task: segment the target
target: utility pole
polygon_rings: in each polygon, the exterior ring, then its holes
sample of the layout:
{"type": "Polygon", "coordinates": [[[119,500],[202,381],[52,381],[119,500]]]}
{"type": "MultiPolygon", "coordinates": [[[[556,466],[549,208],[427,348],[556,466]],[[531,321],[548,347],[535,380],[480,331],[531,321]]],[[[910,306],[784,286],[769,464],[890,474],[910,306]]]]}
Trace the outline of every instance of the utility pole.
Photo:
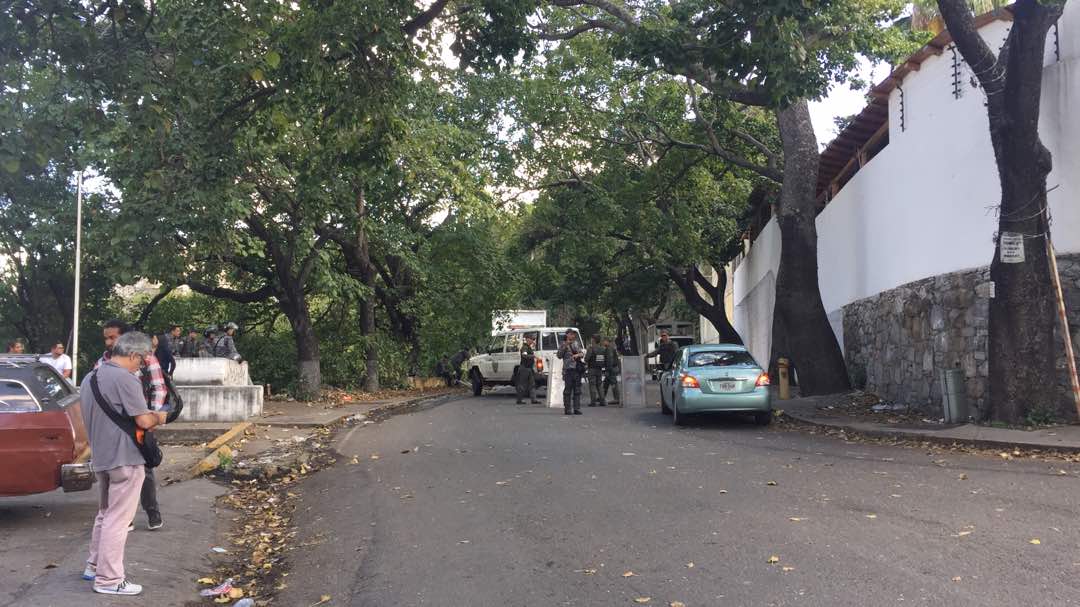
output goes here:
{"type": "Polygon", "coordinates": [[[74,302],[71,351],[72,367],[72,381],[78,383],[77,373],[80,311],[81,263],[81,240],[83,171],[78,172],[77,187],[76,232],[74,278],[74,302]]]}

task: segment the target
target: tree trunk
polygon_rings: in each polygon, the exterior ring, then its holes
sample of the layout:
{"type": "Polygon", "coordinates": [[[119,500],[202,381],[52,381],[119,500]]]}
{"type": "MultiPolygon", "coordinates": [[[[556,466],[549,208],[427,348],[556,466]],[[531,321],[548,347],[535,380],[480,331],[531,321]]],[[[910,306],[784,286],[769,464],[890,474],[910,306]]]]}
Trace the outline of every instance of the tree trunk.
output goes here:
{"type": "Polygon", "coordinates": [[[778,124],[784,151],[783,180],[777,214],[782,246],[779,271],[777,276],[773,334],[782,333],[790,350],[784,352],[774,352],[773,357],[787,355],[797,372],[803,396],[841,392],[851,388],[842,353],[825,311],[819,289],[818,274],[815,191],[818,172],[819,153],[806,100],[800,100],[789,107],[778,112],[778,124]]]}
{"type": "Polygon", "coordinates": [[[720,343],[740,344],[744,343],[742,339],[728,319],[724,294],[727,282],[727,275],[724,268],[714,269],[717,275],[717,284],[713,286],[695,266],[684,273],[673,269],[670,274],[682,293],[688,305],[696,312],[707,319],[718,332],[720,343]],[[707,297],[703,297],[701,291],[704,291],[707,297]]]}
{"type": "Polygon", "coordinates": [[[282,301],[283,307],[292,329],[297,349],[298,381],[296,397],[301,400],[313,400],[318,397],[321,387],[321,373],[319,341],[314,328],[306,301],[302,295],[294,301],[282,301]]]}
{"type": "Polygon", "coordinates": [[[360,329],[365,338],[365,377],[364,386],[367,391],[378,391],[380,388],[378,347],[375,340],[376,329],[375,314],[375,301],[376,271],[371,261],[369,241],[366,228],[367,215],[365,194],[362,188],[357,195],[356,206],[357,218],[356,251],[360,277],[368,292],[360,306],[360,329]]]}
{"type": "Polygon", "coordinates": [[[1062,6],[1045,6],[1034,0],[1019,0],[1011,9],[1015,18],[1006,43],[997,59],[978,33],[968,7],[952,0],[939,0],[940,10],[967,64],[990,67],[976,72],[987,95],[988,119],[1002,193],[999,220],[999,233],[1023,234],[1024,261],[1017,263],[1001,263],[1000,244],[996,248],[989,273],[997,291],[989,306],[989,374],[988,418],[1018,424],[1036,407],[1058,414],[1061,398],[1056,392],[1056,362],[1054,344],[1055,310],[1046,244],[1048,234],[1046,179],[1052,168],[1051,154],[1041,141],[1038,130],[1045,44],[1049,29],[1062,13],[1062,6]]]}

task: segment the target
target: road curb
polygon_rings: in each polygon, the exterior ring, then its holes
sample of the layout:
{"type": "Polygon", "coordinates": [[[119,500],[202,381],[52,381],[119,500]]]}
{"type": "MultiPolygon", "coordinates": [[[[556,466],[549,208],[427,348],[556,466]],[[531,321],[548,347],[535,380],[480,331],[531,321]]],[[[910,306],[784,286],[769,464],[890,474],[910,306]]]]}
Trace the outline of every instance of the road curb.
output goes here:
{"type": "Polygon", "coordinates": [[[782,414],[797,421],[818,427],[834,429],[857,435],[873,438],[913,440],[947,446],[952,445],[963,445],[1004,450],[1021,449],[1048,452],[1080,453],[1080,445],[1067,445],[1053,446],[1037,443],[1026,443],[1022,441],[1005,441],[981,438],[968,438],[948,436],[938,436],[901,430],[865,428],[839,422],[831,422],[811,416],[784,410],[782,414]]]}

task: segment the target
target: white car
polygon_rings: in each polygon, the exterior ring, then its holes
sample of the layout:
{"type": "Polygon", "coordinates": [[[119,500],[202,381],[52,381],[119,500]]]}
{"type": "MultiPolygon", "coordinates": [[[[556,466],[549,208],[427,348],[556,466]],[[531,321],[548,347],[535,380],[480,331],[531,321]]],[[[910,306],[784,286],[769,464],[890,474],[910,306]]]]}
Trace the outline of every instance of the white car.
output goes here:
{"type": "Polygon", "coordinates": [[[579,343],[583,343],[578,329],[570,327],[543,327],[497,332],[491,339],[485,352],[470,358],[468,362],[468,372],[474,395],[480,396],[485,386],[504,385],[514,385],[520,358],[519,351],[525,337],[530,335],[535,341],[535,351],[537,358],[537,385],[545,385],[551,364],[568,331],[576,334],[579,343]]]}

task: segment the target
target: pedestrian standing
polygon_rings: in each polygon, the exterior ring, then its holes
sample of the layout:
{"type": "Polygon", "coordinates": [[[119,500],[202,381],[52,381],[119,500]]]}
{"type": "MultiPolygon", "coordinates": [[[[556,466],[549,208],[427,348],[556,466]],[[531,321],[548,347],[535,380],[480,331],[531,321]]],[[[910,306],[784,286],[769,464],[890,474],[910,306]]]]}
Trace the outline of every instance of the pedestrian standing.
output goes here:
{"type": "Polygon", "coordinates": [[[166,413],[149,411],[138,374],[151,353],[151,340],[143,333],[131,332],[116,337],[110,345],[111,356],[83,381],[80,392],[82,414],[85,419],[93,455],[91,462],[99,490],[99,507],[94,524],[83,578],[94,582],[93,589],[96,593],[133,596],[142,593],[142,586],[127,581],[124,568],[124,554],[129,525],[137,509],[146,468],[144,459],[131,436],[110,418],[101,407],[111,407],[116,413],[133,418],[137,428],[148,431],[166,422],[166,413]],[[100,404],[95,397],[94,383],[104,402],[100,404]]]}
{"type": "Polygon", "coordinates": [[[605,338],[602,345],[607,349],[607,366],[605,370],[605,376],[603,392],[603,398],[605,398],[610,388],[613,397],[612,404],[619,407],[621,400],[621,396],[619,386],[619,380],[621,373],[621,364],[620,355],[609,339],[605,338]]]}
{"type": "Polygon", "coordinates": [[[520,357],[516,377],[517,404],[524,404],[524,399],[527,395],[532,405],[539,402],[535,397],[535,389],[536,383],[535,379],[536,357],[534,349],[535,345],[535,338],[527,334],[519,351],[520,357]]]}
{"type": "Polygon", "coordinates": [[[223,334],[219,335],[214,342],[214,346],[213,353],[215,357],[226,358],[238,362],[242,361],[242,357],[238,352],[235,345],[234,337],[239,327],[234,322],[229,322],[224,325],[223,334]]]}
{"type": "MultiPolygon", "coordinates": [[[[154,354],[149,351],[142,359],[142,364],[138,371],[138,377],[142,386],[145,407],[152,411],[168,412],[165,406],[168,396],[168,390],[161,365],[154,354]]],[[[157,497],[156,477],[152,468],[146,468],[143,478],[140,503],[148,518],[148,530],[156,530],[164,526],[157,497]]],[[[120,319],[110,319],[103,327],[103,335],[105,350],[102,356],[95,365],[95,370],[111,359],[115,345],[118,339],[131,331],[131,327],[120,319]]],[[[133,516],[128,522],[133,526],[133,516]]],[[[151,340],[151,350],[153,345],[151,340]]]]}
{"type": "Polygon", "coordinates": [[[563,362],[563,372],[564,388],[563,395],[565,415],[581,415],[581,384],[585,353],[581,345],[577,340],[577,334],[572,331],[567,331],[563,343],[556,354],[563,362]]]}
{"type": "Polygon", "coordinates": [[[591,344],[586,354],[585,359],[590,398],[589,407],[606,406],[603,388],[604,376],[607,365],[607,350],[601,344],[601,339],[599,335],[593,335],[591,344]]]}
{"type": "Polygon", "coordinates": [[[164,372],[170,376],[175,372],[176,362],[170,345],[169,334],[165,333],[161,337],[155,336],[152,339],[154,347],[154,354],[162,368],[164,372]]]}
{"type": "Polygon", "coordinates": [[[199,335],[198,329],[192,328],[188,330],[188,336],[182,342],[179,352],[180,352],[179,356],[186,358],[193,358],[198,357],[199,344],[200,342],[198,335],[199,335]]]}
{"type": "Polygon", "coordinates": [[[60,342],[56,342],[52,347],[49,354],[40,357],[39,361],[51,366],[65,377],[70,379],[72,374],[72,362],[70,357],[65,354],[65,345],[60,342]]]}

